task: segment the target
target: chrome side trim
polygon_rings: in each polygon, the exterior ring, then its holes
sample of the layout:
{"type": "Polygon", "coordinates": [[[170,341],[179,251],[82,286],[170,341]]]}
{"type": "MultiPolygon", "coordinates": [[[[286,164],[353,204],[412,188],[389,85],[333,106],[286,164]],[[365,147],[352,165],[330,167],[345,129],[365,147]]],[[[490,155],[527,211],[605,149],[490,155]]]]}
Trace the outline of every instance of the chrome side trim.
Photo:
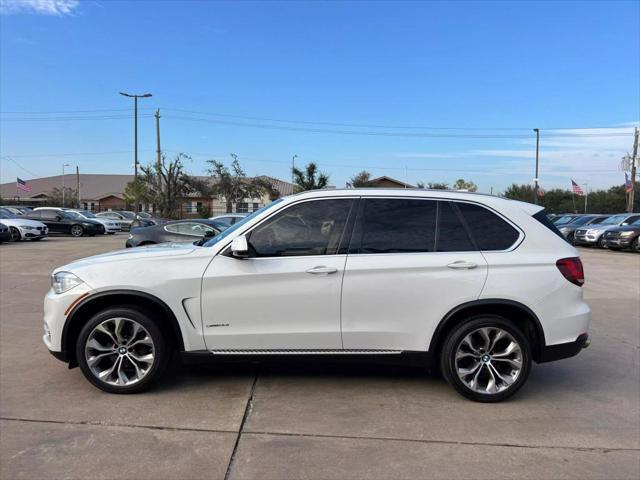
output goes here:
{"type": "Polygon", "coordinates": [[[337,350],[331,349],[309,350],[297,350],[293,349],[281,350],[276,350],[273,349],[269,350],[210,350],[210,352],[216,355],[321,355],[325,354],[332,355],[338,354],[357,355],[386,354],[400,354],[403,352],[399,350],[337,350]]]}

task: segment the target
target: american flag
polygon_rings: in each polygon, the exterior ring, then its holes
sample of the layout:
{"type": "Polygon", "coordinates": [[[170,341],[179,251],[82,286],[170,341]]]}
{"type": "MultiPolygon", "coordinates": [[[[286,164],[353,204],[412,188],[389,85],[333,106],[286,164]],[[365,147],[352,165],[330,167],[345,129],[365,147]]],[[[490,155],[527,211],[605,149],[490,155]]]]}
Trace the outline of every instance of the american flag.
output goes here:
{"type": "Polygon", "coordinates": [[[628,193],[630,193],[633,189],[634,188],[630,178],[628,176],[626,172],[625,175],[625,191],[628,193]]]}
{"type": "Polygon", "coordinates": [[[578,195],[583,197],[584,193],[580,186],[572,179],[571,181],[572,185],[572,192],[578,195]]]}
{"type": "Polygon", "coordinates": [[[27,182],[17,177],[16,182],[16,188],[23,191],[27,192],[31,192],[32,191],[32,187],[26,183],[27,182]]]}

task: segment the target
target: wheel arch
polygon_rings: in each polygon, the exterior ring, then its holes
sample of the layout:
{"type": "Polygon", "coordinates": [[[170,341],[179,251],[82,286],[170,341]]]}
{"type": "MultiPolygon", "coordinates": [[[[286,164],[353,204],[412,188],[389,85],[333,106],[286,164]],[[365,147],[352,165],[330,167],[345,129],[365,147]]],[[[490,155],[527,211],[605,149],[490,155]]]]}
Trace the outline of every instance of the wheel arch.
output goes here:
{"type": "Polygon", "coordinates": [[[175,314],[165,302],[148,293],[135,290],[112,290],[89,295],[76,305],[69,314],[62,333],[62,350],[66,353],[69,363],[69,369],[78,365],[75,356],[75,343],[83,326],[93,315],[106,308],[114,306],[125,306],[140,307],[151,312],[160,313],[157,317],[163,331],[168,332],[167,338],[177,350],[184,351],[184,343],[181,330],[175,314]]]}
{"type": "Polygon", "coordinates": [[[499,315],[516,324],[530,340],[533,360],[537,362],[541,357],[542,350],[546,346],[544,331],[538,318],[530,308],[517,301],[502,299],[482,299],[464,303],[450,310],[439,323],[431,339],[428,350],[429,364],[437,365],[443,343],[449,332],[471,316],[482,315],[499,315]]]}

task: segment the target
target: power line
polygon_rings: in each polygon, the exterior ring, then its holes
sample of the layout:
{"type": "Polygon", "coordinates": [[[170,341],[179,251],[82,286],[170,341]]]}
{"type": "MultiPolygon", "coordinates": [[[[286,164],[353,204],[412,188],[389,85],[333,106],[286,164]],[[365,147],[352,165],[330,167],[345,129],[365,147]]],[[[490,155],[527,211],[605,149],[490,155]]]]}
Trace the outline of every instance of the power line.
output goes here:
{"type": "MultiPolygon", "coordinates": [[[[32,122],[65,121],[88,120],[102,120],[125,119],[129,119],[135,117],[132,115],[111,115],[109,116],[92,116],[58,117],[24,117],[4,118],[0,118],[0,122],[19,122],[23,121],[32,122]]],[[[154,117],[150,114],[143,114],[138,117],[154,117]]]]}
{"type": "Polygon", "coordinates": [[[32,176],[36,178],[38,178],[42,177],[42,176],[27,169],[20,164],[16,161],[10,156],[2,156],[1,158],[5,160],[9,160],[22,170],[32,176]]]}

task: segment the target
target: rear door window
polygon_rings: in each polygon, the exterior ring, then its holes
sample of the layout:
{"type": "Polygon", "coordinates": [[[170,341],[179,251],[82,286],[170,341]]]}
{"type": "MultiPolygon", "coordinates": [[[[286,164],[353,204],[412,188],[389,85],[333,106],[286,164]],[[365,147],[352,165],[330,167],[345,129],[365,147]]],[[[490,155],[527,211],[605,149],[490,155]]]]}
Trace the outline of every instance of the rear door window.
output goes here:
{"type": "Polygon", "coordinates": [[[437,201],[431,200],[391,198],[387,199],[364,199],[361,224],[362,232],[359,253],[367,254],[384,253],[400,253],[433,252],[435,248],[435,238],[437,207],[437,201]]]}
{"type": "Polygon", "coordinates": [[[455,206],[452,202],[444,201],[439,201],[438,222],[436,245],[436,251],[441,252],[452,252],[473,251],[477,250],[460,218],[455,206]]]}
{"type": "Polygon", "coordinates": [[[499,251],[509,249],[518,239],[520,235],[519,231],[495,213],[488,209],[482,206],[474,204],[460,202],[456,202],[467,224],[474,239],[480,250],[485,251],[499,251]]]}

